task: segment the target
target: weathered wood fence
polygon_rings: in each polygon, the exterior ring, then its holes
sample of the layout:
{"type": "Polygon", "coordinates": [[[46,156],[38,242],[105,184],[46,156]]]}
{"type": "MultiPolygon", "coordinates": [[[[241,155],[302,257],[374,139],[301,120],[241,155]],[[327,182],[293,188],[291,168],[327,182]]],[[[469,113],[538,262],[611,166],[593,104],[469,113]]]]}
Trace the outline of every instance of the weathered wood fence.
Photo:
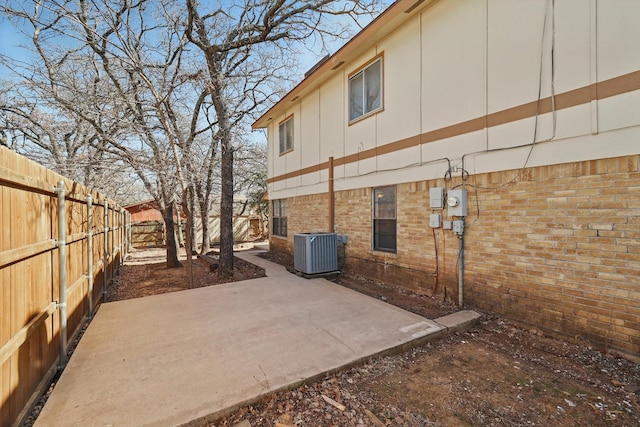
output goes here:
{"type": "Polygon", "coordinates": [[[86,320],[90,319],[101,302],[129,247],[129,217],[126,211],[100,194],[65,178],[5,148],[0,146],[0,415],[0,427],[19,425],[28,413],[29,408],[46,388],[56,372],[67,363],[68,343],[73,342],[86,320]]]}

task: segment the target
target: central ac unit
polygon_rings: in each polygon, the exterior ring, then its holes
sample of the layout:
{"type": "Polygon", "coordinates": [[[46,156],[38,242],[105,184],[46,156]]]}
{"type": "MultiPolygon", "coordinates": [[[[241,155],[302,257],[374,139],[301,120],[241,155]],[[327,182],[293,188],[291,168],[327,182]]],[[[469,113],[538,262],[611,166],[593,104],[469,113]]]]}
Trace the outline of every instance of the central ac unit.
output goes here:
{"type": "Polygon", "coordinates": [[[337,237],[336,233],[303,233],[301,234],[294,234],[294,269],[305,274],[317,274],[338,271],[337,246],[337,237]]]}

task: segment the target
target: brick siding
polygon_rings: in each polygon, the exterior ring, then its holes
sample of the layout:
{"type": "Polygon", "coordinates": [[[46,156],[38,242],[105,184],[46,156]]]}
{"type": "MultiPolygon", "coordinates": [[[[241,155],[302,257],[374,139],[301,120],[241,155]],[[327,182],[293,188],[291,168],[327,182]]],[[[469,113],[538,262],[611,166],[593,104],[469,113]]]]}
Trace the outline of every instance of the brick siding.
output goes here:
{"type": "MultiPolygon", "coordinates": [[[[335,197],[335,221],[337,233],[348,235],[346,270],[426,293],[435,292],[457,302],[457,269],[459,240],[451,231],[429,228],[429,188],[465,186],[468,192],[468,214],[465,225],[465,304],[487,312],[495,312],[526,325],[574,339],[584,340],[602,349],[613,349],[632,356],[640,353],[640,155],[468,176],[464,183],[459,175],[446,182],[442,179],[401,184],[397,185],[397,254],[372,251],[371,188],[336,192],[335,197]]],[[[326,231],[328,224],[328,193],[289,199],[289,235],[287,239],[272,238],[272,249],[292,252],[293,234],[300,232],[326,231]]]]}

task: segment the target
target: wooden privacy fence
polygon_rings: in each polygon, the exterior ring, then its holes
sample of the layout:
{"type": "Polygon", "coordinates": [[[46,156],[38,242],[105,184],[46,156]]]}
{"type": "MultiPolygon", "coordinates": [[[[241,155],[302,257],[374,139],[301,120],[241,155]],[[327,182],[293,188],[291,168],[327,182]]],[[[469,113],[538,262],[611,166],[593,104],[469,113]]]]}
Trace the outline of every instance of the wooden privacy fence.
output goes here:
{"type": "Polygon", "coordinates": [[[91,318],[96,308],[103,300],[109,284],[119,268],[129,246],[129,215],[125,210],[100,194],[61,176],[5,148],[0,146],[0,411],[0,427],[20,424],[33,403],[47,387],[56,372],[67,364],[68,342],[73,342],[86,320],[91,318]]]}

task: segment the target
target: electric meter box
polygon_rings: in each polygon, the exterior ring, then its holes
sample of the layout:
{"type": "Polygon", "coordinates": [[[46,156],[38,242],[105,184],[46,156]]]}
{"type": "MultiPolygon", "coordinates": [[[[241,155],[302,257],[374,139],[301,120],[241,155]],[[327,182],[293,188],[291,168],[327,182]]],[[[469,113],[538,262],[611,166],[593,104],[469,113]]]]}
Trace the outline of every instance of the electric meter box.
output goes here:
{"type": "Polygon", "coordinates": [[[450,189],[447,194],[447,202],[448,212],[449,216],[454,216],[463,217],[467,216],[467,193],[465,189],[450,189]]]}
{"type": "Polygon", "coordinates": [[[430,200],[430,209],[444,209],[444,187],[436,187],[429,190],[430,200]]]}

